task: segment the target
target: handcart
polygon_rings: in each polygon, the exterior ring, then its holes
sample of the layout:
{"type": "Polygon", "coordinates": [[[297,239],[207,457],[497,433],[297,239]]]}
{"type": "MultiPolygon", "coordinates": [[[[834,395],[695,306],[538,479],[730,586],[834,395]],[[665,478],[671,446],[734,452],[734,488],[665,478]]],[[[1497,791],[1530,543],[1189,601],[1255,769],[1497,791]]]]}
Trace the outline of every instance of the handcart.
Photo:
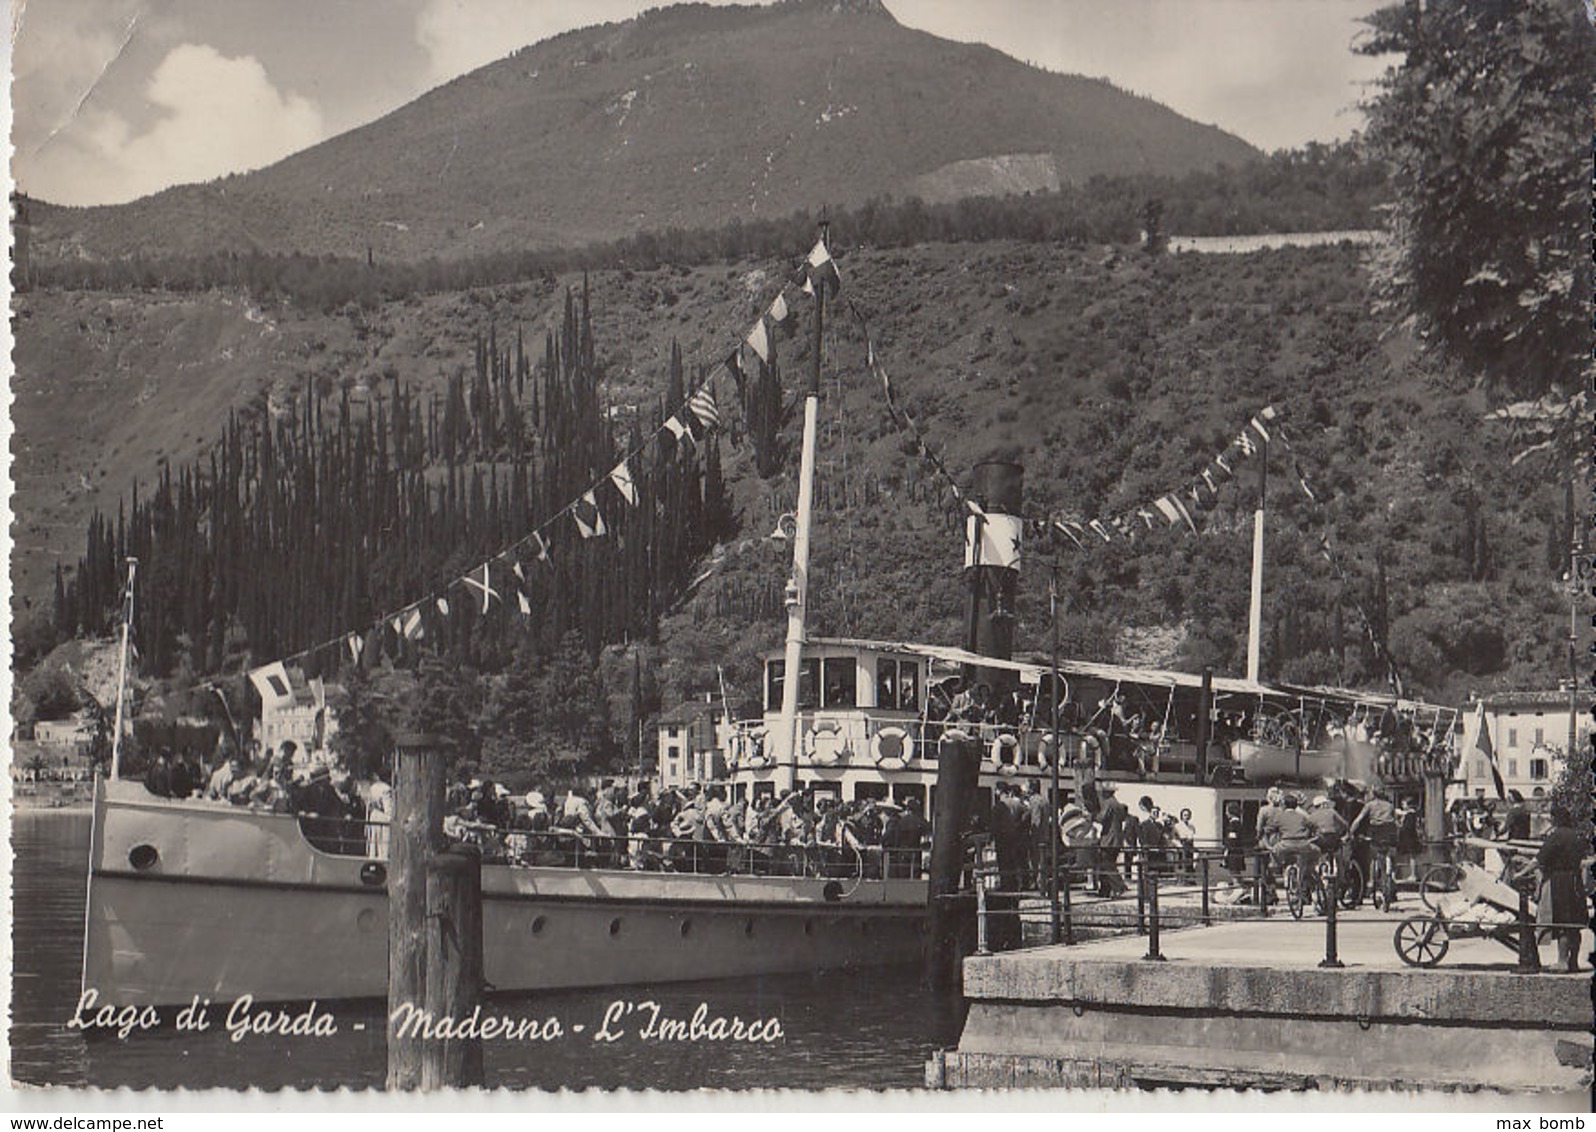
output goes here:
{"type": "MultiPolygon", "coordinates": [[[[1521,891],[1482,866],[1467,862],[1457,862],[1455,868],[1455,887],[1451,891],[1426,893],[1427,914],[1407,917],[1396,927],[1393,940],[1398,955],[1408,966],[1434,968],[1445,957],[1452,939],[1490,938],[1517,952],[1520,945],[1519,911],[1521,891]]],[[[1533,899],[1529,903],[1529,920],[1534,923],[1535,905],[1533,899]]]]}

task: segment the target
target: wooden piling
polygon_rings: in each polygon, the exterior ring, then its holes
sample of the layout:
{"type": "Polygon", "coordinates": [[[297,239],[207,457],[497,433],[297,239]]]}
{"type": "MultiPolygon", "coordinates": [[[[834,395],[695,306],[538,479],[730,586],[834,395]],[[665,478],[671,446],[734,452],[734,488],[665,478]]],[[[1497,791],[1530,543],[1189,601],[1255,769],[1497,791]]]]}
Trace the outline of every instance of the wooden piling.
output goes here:
{"type": "MultiPolygon", "coordinates": [[[[481,855],[474,846],[457,845],[433,856],[426,864],[425,1011],[432,1019],[452,1019],[456,1024],[468,1018],[480,1007],[484,985],[481,876],[481,855]]],[[[484,1081],[482,1039],[448,1037],[427,1042],[422,1051],[420,1086],[425,1089],[482,1087],[484,1081]]]]}
{"type": "Polygon", "coordinates": [[[426,861],[444,848],[442,828],[445,805],[445,758],[450,741],[437,735],[405,734],[395,738],[393,802],[388,868],[389,958],[387,1045],[387,1089],[410,1090],[421,1087],[422,1039],[414,1034],[401,1035],[397,1023],[403,1021],[401,1006],[423,1007],[427,962],[424,926],[427,908],[426,861]]]}
{"type": "Polygon", "coordinates": [[[935,989],[954,989],[959,986],[966,931],[973,907],[969,897],[959,897],[965,857],[964,835],[975,799],[979,776],[980,747],[973,738],[944,735],[937,748],[938,774],[935,797],[928,906],[930,945],[927,955],[927,983],[935,989]]]}

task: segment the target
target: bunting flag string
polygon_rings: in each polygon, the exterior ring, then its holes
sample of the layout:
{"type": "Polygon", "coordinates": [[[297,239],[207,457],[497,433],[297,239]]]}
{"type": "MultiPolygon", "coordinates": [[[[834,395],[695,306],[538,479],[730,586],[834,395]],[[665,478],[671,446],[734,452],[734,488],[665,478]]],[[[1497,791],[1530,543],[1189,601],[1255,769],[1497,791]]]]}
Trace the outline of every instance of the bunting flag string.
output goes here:
{"type": "MultiPolygon", "coordinates": [[[[519,613],[530,618],[532,608],[519,555],[529,549],[534,559],[554,570],[548,533],[569,516],[582,539],[600,538],[609,532],[596,493],[607,483],[628,506],[638,506],[639,494],[630,466],[667,432],[679,441],[701,442],[695,423],[706,432],[722,423],[712,384],[723,370],[731,376],[741,399],[746,393],[746,376],[742,369],[741,350],[745,344],[768,363],[770,352],[769,326],[789,331],[794,317],[785,295],[785,282],[742,340],[716,365],[663,422],[620,460],[611,471],[516,542],[444,587],[465,586],[481,603],[481,614],[486,616],[494,602],[506,599],[492,584],[491,562],[509,562],[517,582],[514,587],[519,613]]],[[[401,643],[426,639],[422,608],[430,599],[441,616],[450,616],[450,604],[442,590],[375,619],[373,629],[391,629],[401,643]]],[[[821,283],[828,298],[840,293],[841,275],[823,239],[816,244],[792,283],[811,295],[815,281],[821,283]]],[[[286,656],[279,664],[297,663],[328,648],[344,648],[358,665],[366,646],[360,633],[346,632],[286,656]]]]}

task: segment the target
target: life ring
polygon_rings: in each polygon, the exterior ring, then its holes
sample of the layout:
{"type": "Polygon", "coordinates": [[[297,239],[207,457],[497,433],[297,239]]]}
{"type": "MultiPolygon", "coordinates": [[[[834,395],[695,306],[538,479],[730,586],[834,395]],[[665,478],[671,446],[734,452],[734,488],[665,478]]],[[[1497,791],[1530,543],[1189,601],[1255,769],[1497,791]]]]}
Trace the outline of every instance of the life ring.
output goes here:
{"type": "Polygon", "coordinates": [[[1000,774],[1013,775],[1019,770],[1017,762],[1020,749],[1018,737],[1012,733],[999,733],[994,739],[990,749],[990,757],[1000,774]]]}
{"type": "Polygon", "coordinates": [[[771,765],[770,760],[762,754],[754,754],[749,756],[745,765],[751,769],[761,769],[771,765]]]}
{"type": "Polygon", "coordinates": [[[847,748],[846,740],[840,729],[833,727],[816,727],[808,732],[805,737],[805,750],[811,763],[822,766],[836,765],[847,748]]]}
{"type": "Polygon", "coordinates": [[[1039,767],[1046,768],[1051,767],[1054,756],[1053,745],[1053,735],[1049,732],[1041,735],[1037,742],[1036,749],[1036,762],[1039,767]]]}
{"type": "Polygon", "coordinates": [[[904,728],[896,726],[887,726],[878,730],[871,741],[871,756],[880,769],[902,769],[913,756],[914,750],[914,740],[904,728]]]}
{"type": "Polygon", "coordinates": [[[1106,767],[1109,752],[1108,735],[1100,729],[1094,728],[1082,735],[1079,750],[1079,760],[1082,764],[1095,767],[1106,767]]]}

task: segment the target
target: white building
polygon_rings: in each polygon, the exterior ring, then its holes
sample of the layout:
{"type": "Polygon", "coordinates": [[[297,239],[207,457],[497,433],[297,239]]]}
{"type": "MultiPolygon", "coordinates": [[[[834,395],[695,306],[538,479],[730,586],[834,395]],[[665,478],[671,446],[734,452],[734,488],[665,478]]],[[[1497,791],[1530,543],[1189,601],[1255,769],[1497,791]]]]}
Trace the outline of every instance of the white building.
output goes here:
{"type": "Polygon", "coordinates": [[[302,766],[325,762],[330,755],[330,738],[337,730],[336,714],[327,707],[326,689],[322,680],[317,678],[307,680],[300,669],[288,669],[290,696],[280,699],[263,699],[257,737],[263,749],[279,750],[283,743],[291,741],[295,746],[295,765],[302,766]]]}
{"type": "Polygon", "coordinates": [[[726,770],[720,733],[722,711],[708,693],[700,699],[684,703],[662,714],[658,722],[658,754],[657,777],[661,788],[680,787],[694,782],[706,783],[723,776],[726,770]]]}
{"type": "MultiPolygon", "coordinates": [[[[1469,701],[1460,712],[1461,739],[1459,747],[1464,796],[1494,798],[1496,790],[1489,762],[1477,742],[1481,699],[1484,705],[1484,721],[1506,789],[1516,789],[1527,799],[1549,794],[1566,761],[1571,705],[1568,690],[1493,693],[1469,701]]],[[[1578,750],[1587,750],[1592,728],[1583,695],[1575,701],[1579,704],[1576,744],[1578,750]]]]}

